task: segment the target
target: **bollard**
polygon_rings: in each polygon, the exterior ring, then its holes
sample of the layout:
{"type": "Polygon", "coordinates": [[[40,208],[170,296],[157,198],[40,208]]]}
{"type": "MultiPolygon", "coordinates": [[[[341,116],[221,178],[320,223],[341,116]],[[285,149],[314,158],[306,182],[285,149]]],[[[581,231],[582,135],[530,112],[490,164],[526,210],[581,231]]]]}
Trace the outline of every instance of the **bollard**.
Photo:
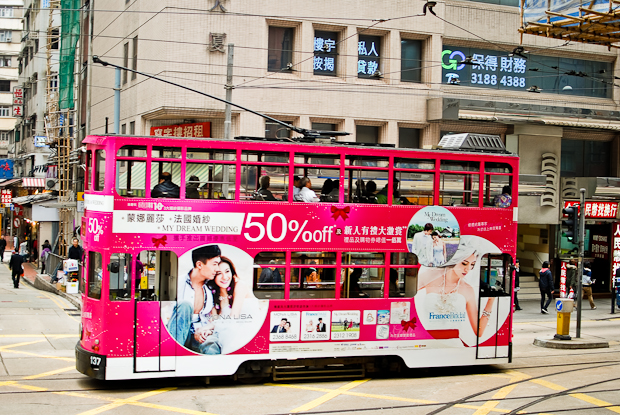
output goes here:
{"type": "Polygon", "coordinates": [[[570,320],[570,316],[574,306],[574,301],[571,299],[565,298],[561,298],[556,300],[557,322],[557,332],[554,337],[554,339],[559,340],[572,340],[569,334],[570,320]]]}

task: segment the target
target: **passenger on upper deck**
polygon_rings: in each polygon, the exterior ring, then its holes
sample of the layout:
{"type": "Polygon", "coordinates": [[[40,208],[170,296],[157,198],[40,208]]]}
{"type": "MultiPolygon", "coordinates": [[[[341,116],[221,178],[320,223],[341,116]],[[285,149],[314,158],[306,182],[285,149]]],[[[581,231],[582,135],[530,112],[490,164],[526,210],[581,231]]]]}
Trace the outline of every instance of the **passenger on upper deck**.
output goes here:
{"type": "Polygon", "coordinates": [[[331,190],[327,193],[326,193],[324,198],[323,201],[328,202],[338,202],[339,198],[339,185],[340,183],[338,179],[334,180],[333,180],[331,184],[332,186],[331,190]]]}
{"type": "Polygon", "coordinates": [[[186,198],[189,199],[199,199],[200,197],[199,191],[198,188],[200,183],[200,179],[197,176],[193,175],[189,178],[189,180],[186,184],[186,198]]]}
{"type": "MultiPolygon", "coordinates": [[[[388,185],[386,184],[382,190],[377,194],[377,203],[382,204],[387,204],[388,192],[388,185]]],[[[393,184],[393,200],[392,204],[395,205],[400,205],[400,201],[398,197],[398,191],[399,181],[398,179],[394,179],[393,184]]]]}
{"type": "Polygon", "coordinates": [[[262,176],[259,181],[260,187],[256,193],[257,195],[257,200],[272,201],[277,201],[277,199],[273,196],[272,192],[268,189],[270,185],[270,176],[262,176]]]}
{"type": "Polygon", "coordinates": [[[509,186],[504,186],[502,190],[502,194],[501,195],[497,195],[494,199],[494,204],[496,207],[505,208],[510,207],[512,201],[511,194],[511,187],[509,186]]]}
{"type": "Polygon", "coordinates": [[[315,192],[311,188],[311,181],[307,176],[301,179],[299,186],[299,192],[294,198],[295,201],[312,202],[318,202],[319,200],[315,192]]]}
{"type": "Polygon", "coordinates": [[[377,189],[376,183],[371,180],[367,182],[365,191],[364,196],[364,201],[367,203],[378,203],[377,201],[377,197],[376,193],[377,189]]]}
{"type": "Polygon", "coordinates": [[[299,185],[301,181],[301,178],[298,176],[294,176],[293,181],[294,179],[293,197],[294,197],[298,194],[300,190],[299,185]]]}
{"type": "Polygon", "coordinates": [[[172,182],[172,176],[170,172],[164,172],[160,174],[159,183],[153,189],[151,193],[151,197],[156,198],[180,198],[180,187],[176,184],[172,182]]]}

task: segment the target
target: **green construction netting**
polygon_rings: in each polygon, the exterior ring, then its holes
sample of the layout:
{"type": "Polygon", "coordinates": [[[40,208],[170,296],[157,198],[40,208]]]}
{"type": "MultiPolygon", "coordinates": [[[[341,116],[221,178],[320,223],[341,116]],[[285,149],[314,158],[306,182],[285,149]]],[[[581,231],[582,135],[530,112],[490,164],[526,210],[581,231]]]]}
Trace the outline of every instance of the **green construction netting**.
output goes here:
{"type": "Polygon", "coordinates": [[[75,53],[80,31],[79,11],[80,7],[80,0],[61,0],[61,37],[59,79],[59,105],[60,109],[68,109],[73,107],[74,101],[74,71],[75,53]]]}

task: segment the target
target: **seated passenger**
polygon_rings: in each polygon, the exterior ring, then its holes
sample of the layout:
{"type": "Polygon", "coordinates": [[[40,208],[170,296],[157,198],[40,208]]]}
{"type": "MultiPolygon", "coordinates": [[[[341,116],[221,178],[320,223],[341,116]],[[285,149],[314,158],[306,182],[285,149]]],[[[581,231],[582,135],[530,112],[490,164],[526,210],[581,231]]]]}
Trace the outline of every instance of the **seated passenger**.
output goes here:
{"type": "Polygon", "coordinates": [[[180,187],[176,184],[172,182],[172,176],[170,172],[162,172],[159,178],[159,183],[153,189],[151,193],[151,197],[156,198],[180,198],[180,187]]]}
{"type": "Polygon", "coordinates": [[[333,188],[333,182],[330,178],[326,179],[321,190],[321,201],[326,201],[326,196],[330,193],[333,188]]]}
{"type": "Polygon", "coordinates": [[[313,261],[309,263],[310,267],[303,270],[304,274],[304,284],[306,288],[310,288],[312,289],[317,288],[321,288],[320,284],[321,280],[316,268],[314,268],[317,262],[313,261]]]}
{"type": "Polygon", "coordinates": [[[367,203],[378,203],[377,200],[377,193],[376,195],[377,188],[376,183],[371,180],[367,182],[366,186],[366,190],[364,196],[364,201],[367,203]]]}
{"type": "Polygon", "coordinates": [[[361,202],[365,200],[366,189],[366,185],[362,179],[358,179],[355,183],[356,187],[355,194],[354,202],[361,202]]]}
{"type": "Polygon", "coordinates": [[[332,183],[332,187],[331,191],[326,194],[325,193],[324,201],[327,202],[338,202],[339,200],[339,180],[333,180],[332,183]]]}
{"type": "Polygon", "coordinates": [[[257,200],[272,201],[278,200],[273,196],[272,192],[268,189],[270,185],[270,176],[262,176],[259,181],[260,187],[256,193],[258,197],[257,196],[257,200]]]}
{"type": "MultiPolygon", "coordinates": [[[[377,195],[377,203],[382,204],[387,204],[388,196],[388,186],[386,183],[386,185],[377,195]]],[[[398,190],[399,180],[395,179],[394,178],[393,185],[393,199],[392,204],[395,205],[400,205],[400,201],[398,197],[398,190]]]]}
{"type": "Polygon", "coordinates": [[[504,186],[502,190],[502,194],[495,197],[493,202],[495,206],[496,207],[505,208],[510,207],[512,201],[511,194],[511,187],[509,186],[504,186]]]}
{"type": "Polygon", "coordinates": [[[199,199],[200,195],[198,189],[200,183],[200,179],[196,176],[192,175],[186,185],[186,198],[189,199],[199,199]]]}
{"type": "Polygon", "coordinates": [[[319,198],[317,197],[315,192],[311,188],[311,181],[307,176],[301,179],[299,186],[299,193],[296,194],[294,198],[295,201],[309,202],[318,202],[319,198]]]}

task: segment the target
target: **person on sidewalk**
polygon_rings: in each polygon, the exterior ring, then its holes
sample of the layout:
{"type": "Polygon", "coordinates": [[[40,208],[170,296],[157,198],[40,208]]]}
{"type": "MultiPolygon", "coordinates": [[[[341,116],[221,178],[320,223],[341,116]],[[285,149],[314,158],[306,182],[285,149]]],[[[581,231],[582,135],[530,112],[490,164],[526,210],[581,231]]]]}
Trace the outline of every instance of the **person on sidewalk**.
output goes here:
{"type": "Polygon", "coordinates": [[[13,250],[17,250],[19,246],[19,239],[16,233],[13,238],[13,250]]]}
{"type": "Polygon", "coordinates": [[[15,249],[9,263],[9,267],[12,272],[12,277],[14,288],[19,288],[20,277],[24,274],[23,265],[24,259],[15,249]]]}
{"type": "Polygon", "coordinates": [[[577,265],[575,260],[571,258],[569,262],[566,267],[567,267],[566,274],[566,290],[567,296],[569,295],[571,288],[575,296],[577,295],[578,282],[577,277],[577,265]]]}
{"type": "Polygon", "coordinates": [[[27,237],[19,246],[19,254],[23,257],[24,261],[28,261],[29,252],[28,249],[28,244],[27,237]]]}
{"type": "Polygon", "coordinates": [[[4,262],[3,261],[4,254],[7,244],[6,240],[4,237],[0,237],[0,263],[4,262]]]}
{"type": "Polygon", "coordinates": [[[519,306],[518,296],[518,292],[520,289],[520,282],[519,278],[520,270],[520,266],[519,259],[515,259],[515,270],[514,272],[515,284],[514,301],[515,311],[519,311],[523,309],[519,306]]]}
{"type": "Polygon", "coordinates": [[[74,237],[72,241],[72,245],[69,249],[68,252],[68,258],[76,260],[81,263],[82,262],[83,254],[83,249],[80,245],[79,247],[79,239],[74,237]]]}
{"type": "Polygon", "coordinates": [[[592,291],[592,284],[596,281],[591,279],[591,275],[590,262],[586,262],[584,265],[584,272],[582,278],[582,284],[583,298],[586,299],[586,297],[589,301],[591,309],[596,309],[595,303],[593,302],[592,291]]]}
{"type": "Polygon", "coordinates": [[[541,314],[549,314],[547,309],[553,298],[553,279],[552,274],[549,268],[549,261],[544,261],[540,270],[539,287],[541,295],[541,314]],[[545,297],[547,297],[547,300],[545,304],[545,297]]]}

